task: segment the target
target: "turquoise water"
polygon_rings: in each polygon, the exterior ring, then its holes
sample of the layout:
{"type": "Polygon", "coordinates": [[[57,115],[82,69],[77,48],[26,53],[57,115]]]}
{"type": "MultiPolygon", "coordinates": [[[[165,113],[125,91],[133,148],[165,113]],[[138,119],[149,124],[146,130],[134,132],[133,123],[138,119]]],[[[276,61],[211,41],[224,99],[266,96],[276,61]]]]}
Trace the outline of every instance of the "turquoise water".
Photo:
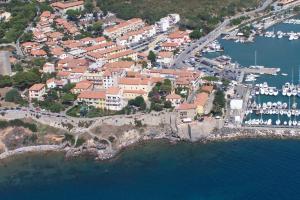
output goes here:
{"type": "Polygon", "coordinates": [[[201,200],[238,200],[242,199],[253,200],[286,200],[300,199],[300,140],[241,140],[239,141],[214,143],[206,144],[194,144],[184,143],[173,145],[166,143],[151,143],[127,150],[118,159],[107,162],[97,162],[87,159],[64,160],[60,154],[37,155],[25,156],[0,164],[0,189],[1,199],[10,200],[26,199],[35,200],[43,199],[60,200],[115,199],[128,199],[201,200]]]}

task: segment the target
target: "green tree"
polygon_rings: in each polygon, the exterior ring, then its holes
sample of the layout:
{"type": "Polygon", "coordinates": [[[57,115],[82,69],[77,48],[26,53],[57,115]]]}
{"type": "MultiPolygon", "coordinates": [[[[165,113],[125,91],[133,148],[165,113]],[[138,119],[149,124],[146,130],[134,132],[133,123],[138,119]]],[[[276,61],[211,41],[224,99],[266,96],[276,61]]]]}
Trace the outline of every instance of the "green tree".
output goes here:
{"type": "Polygon", "coordinates": [[[94,7],[93,2],[92,0],[86,0],[84,4],[84,8],[87,13],[92,13],[94,11],[94,7]]]}
{"type": "Polygon", "coordinates": [[[146,103],[143,97],[141,96],[140,96],[136,97],[136,98],[129,101],[128,104],[129,105],[130,105],[134,106],[139,107],[140,110],[145,110],[146,108],[146,103]]]}
{"type": "Polygon", "coordinates": [[[155,63],[156,61],[156,56],[154,52],[153,51],[149,51],[148,57],[147,57],[149,61],[150,59],[151,63],[155,63]]]}
{"type": "Polygon", "coordinates": [[[5,97],[5,101],[10,102],[16,103],[18,104],[22,103],[23,100],[18,90],[14,89],[12,89],[6,93],[5,97]]]}
{"type": "Polygon", "coordinates": [[[75,101],[75,95],[70,93],[67,93],[63,95],[62,98],[62,102],[63,104],[67,104],[71,103],[75,101]]]}
{"type": "Polygon", "coordinates": [[[81,13],[79,12],[81,11],[75,10],[69,10],[65,13],[67,14],[67,19],[71,21],[78,21],[78,18],[81,13]]]}
{"type": "Polygon", "coordinates": [[[202,32],[199,31],[201,30],[193,30],[189,35],[191,39],[198,39],[202,37],[202,32]]]}

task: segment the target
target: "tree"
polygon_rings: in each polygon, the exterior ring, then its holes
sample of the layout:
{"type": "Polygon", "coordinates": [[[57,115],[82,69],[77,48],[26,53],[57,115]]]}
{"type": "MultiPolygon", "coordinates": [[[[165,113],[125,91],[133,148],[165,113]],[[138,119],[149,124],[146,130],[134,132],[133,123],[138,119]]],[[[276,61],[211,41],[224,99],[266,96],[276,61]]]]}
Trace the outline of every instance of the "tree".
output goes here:
{"type": "Polygon", "coordinates": [[[71,21],[78,21],[78,18],[80,14],[80,11],[76,10],[69,10],[65,13],[67,14],[67,19],[71,21]]]}
{"type": "Polygon", "coordinates": [[[201,38],[202,34],[203,33],[199,31],[201,30],[193,30],[189,35],[191,39],[197,39],[201,38]]]}
{"type": "Polygon", "coordinates": [[[92,13],[94,10],[94,6],[92,0],[86,0],[84,4],[84,8],[87,13],[92,13]]]}
{"type": "Polygon", "coordinates": [[[62,98],[62,103],[64,104],[68,104],[74,101],[75,99],[75,95],[74,95],[70,93],[67,93],[63,95],[62,98]]]}
{"type": "Polygon", "coordinates": [[[18,90],[14,89],[12,89],[6,93],[5,97],[5,101],[9,102],[18,103],[16,104],[22,103],[23,100],[18,90]]]}
{"type": "Polygon", "coordinates": [[[128,104],[132,106],[139,107],[140,110],[145,110],[146,108],[146,103],[143,97],[141,96],[140,96],[136,97],[136,98],[129,101],[128,104]]]}
{"type": "Polygon", "coordinates": [[[93,23],[92,28],[93,34],[97,36],[100,35],[102,35],[103,29],[102,28],[102,24],[99,20],[98,22],[93,23]]]}
{"type": "Polygon", "coordinates": [[[164,104],[164,108],[172,108],[172,102],[170,101],[165,101],[164,104]]]}
{"type": "Polygon", "coordinates": [[[155,63],[156,61],[156,56],[154,52],[152,51],[150,51],[147,58],[149,58],[147,59],[151,61],[151,63],[155,63]]]}

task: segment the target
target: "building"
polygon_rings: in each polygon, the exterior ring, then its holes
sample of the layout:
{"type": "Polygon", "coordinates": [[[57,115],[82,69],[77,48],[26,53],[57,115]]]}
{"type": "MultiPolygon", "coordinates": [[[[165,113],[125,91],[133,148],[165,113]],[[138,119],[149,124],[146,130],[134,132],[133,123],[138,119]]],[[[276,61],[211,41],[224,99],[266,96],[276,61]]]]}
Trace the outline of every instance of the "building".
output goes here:
{"type": "Polygon", "coordinates": [[[194,104],[187,103],[183,103],[179,105],[176,109],[176,110],[178,114],[178,116],[180,119],[184,119],[188,118],[193,119],[196,115],[197,114],[196,111],[196,105],[194,104]]]}
{"type": "Polygon", "coordinates": [[[153,85],[152,84],[151,79],[147,78],[138,78],[122,77],[124,78],[119,78],[118,83],[119,87],[123,89],[125,91],[143,91],[147,93],[149,93],[151,90],[153,85]]]}
{"type": "Polygon", "coordinates": [[[293,2],[297,0],[279,0],[278,3],[278,5],[283,6],[285,5],[293,2]]]}
{"type": "Polygon", "coordinates": [[[116,25],[105,29],[103,33],[106,36],[114,40],[115,39],[131,31],[136,31],[140,29],[145,26],[145,24],[142,19],[138,18],[135,18],[128,20],[120,23],[116,25]]]}
{"type": "Polygon", "coordinates": [[[106,94],[106,109],[114,111],[118,111],[122,110],[125,105],[124,106],[123,97],[123,90],[117,87],[111,87],[107,89],[106,94]]]}
{"type": "Polygon", "coordinates": [[[55,65],[51,63],[47,62],[46,62],[43,67],[43,73],[54,73],[55,71],[55,65]]]}
{"type": "Polygon", "coordinates": [[[180,95],[174,94],[170,94],[166,96],[166,101],[170,101],[172,103],[172,107],[173,107],[177,108],[180,104],[181,103],[181,99],[182,99],[180,95]]]}
{"type": "Polygon", "coordinates": [[[201,115],[204,114],[205,114],[205,106],[208,100],[209,95],[207,94],[209,93],[204,92],[200,92],[202,93],[197,94],[196,98],[194,102],[194,103],[196,106],[196,110],[197,114],[201,115]]]}
{"type": "Polygon", "coordinates": [[[10,59],[10,52],[8,51],[0,51],[0,74],[3,75],[11,75],[12,73],[10,59]]]}
{"type": "Polygon", "coordinates": [[[84,8],[84,1],[75,1],[71,2],[70,1],[66,2],[56,2],[51,4],[51,5],[54,9],[62,14],[67,14],[65,13],[69,10],[83,10],[84,8]]]}
{"type": "Polygon", "coordinates": [[[159,52],[157,58],[157,63],[158,63],[163,67],[170,67],[170,66],[172,62],[174,57],[173,52],[165,51],[161,51],[163,52],[159,52]]]}
{"type": "Polygon", "coordinates": [[[44,96],[46,92],[46,88],[45,84],[35,84],[29,88],[29,99],[30,101],[34,99],[39,100],[37,101],[43,100],[43,96],[44,96]]]}
{"type": "Polygon", "coordinates": [[[79,94],[77,98],[78,102],[84,103],[88,105],[88,106],[92,106],[96,108],[105,109],[106,101],[106,94],[104,90],[102,91],[84,91],[79,94]]]}
{"type": "Polygon", "coordinates": [[[83,81],[78,82],[72,90],[73,95],[74,94],[78,94],[84,91],[92,90],[93,88],[93,83],[87,80],[83,80],[83,81]]]}

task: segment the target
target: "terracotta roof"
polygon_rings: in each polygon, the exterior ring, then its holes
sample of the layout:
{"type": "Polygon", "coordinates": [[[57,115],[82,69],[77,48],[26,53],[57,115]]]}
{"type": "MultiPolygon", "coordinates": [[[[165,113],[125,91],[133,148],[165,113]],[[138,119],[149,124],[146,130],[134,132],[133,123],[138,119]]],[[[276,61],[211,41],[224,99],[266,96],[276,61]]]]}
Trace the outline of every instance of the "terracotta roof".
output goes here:
{"type": "Polygon", "coordinates": [[[204,106],[206,103],[208,99],[208,94],[204,92],[197,94],[196,98],[195,103],[197,106],[204,106]]]}
{"type": "Polygon", "coordinates": [[[105,68],[129,68],[134,65],[134,62],[128,61],[117,61],[119,62],[108,63],[103,66],[105,68]]]}
{"type": "Polygon", "coordinates": [[[66,71],[59,71],[57,74],[57,76],[62,77],[68,77],[70,74],[70,72],[66,71]]]}
{"type": "Polygon", "coordinates": [[[120,90],[120,88],[116,87],[111,87],[107,89],[106,93],[108,94],[115,95],[119,94],[120,90]]]}
{"type": "Polygon", "coordinates": [[[45,87],[45,84],[44,84],[38,83],[40,84],[35,84],[29,88],[29,91],[39,91],[45,87]]]}
{"type": "Polygon", "coordinates": [[[81,92],[78,96],[78,98],[87,99],[105,99],[106,94],[105,91],[85,91],[81,92]]]}
{"type": "Polygon", "coordinates": [[[84,3],[84,1],[77,1],[73,2],[56,2],[51,4],[51,6],[59,9],[65,9],[81,5],[85,4],[84,3]]]}
{"type": "Polygon", "coordinates": [[[158,53],[158,56],[164,58],[172,58],[173,56],[173,52],[166,51],[162,51],[158,53]]]}
{"type": "Polygon", "coordinates": [[[206,86],[202,86],[201,89],[203,91],[210,93],[213,91],[213,86],[211,85],[204,85],[206,86]]]}
{"type": "Polygon", "coordinates": [[[134,50],[129,50],[131,49],[117,53],[111,55],[107,57],[108,60],[113,59],[122,58],[130,55],[136,53],[134,50]]]}
{"type": "Polygon", "coordinates": [[[36,50],[32,49],[34,50],[31,50],[31,55],[36,56],[44,56],[48,54],[43,50],[42,49],[36,50]]]}
{"type": "Polygon", "coordinates": [[[177,109],[178,110],[187,110],[196,109],[196,105],[194,104],[190,104],[185,102],[185,103],[180,104],[177,109]]]}
{"type": "Polygon", "coordinates": [[[112,27],[110,27],[104,30],[107,32],[111,33],[117,31],[122,28],[125,27],[133,25],[138,23],[142,23],[143,22],[142,19],[138,18],[133,18],[127,21],[122,22],[112,27]]]}
{"type": "Polygon", "coordinates": [[[119,84],[128,85],[148,85],[150,81],[148,78],[134,78],[122,77],[124,78],[120,78],[118,82],[119,84]]]}
{"type": "Polygon", "coordinates": [[[189,33],[185,31],[175,31],[177,32],[170,33],[168,36],[168,38],[173,39],[182,38],[189,35],[189,33]]]}
{"type": "Polygon", "coordinates": [[[181,99],[181,96],[176,94],[170,94],[166,96],[166,99],[181,99]]]}
{"type": "Polygon", "coordinates": [[[177,43],[165,42],[166,43],[162,43],[161,46],[164,47],[176,47],[179,45],[177,43]]]}
{"type": "Polygon", "coordinates": [[[76,84],[74,88],[75,89],[84,89],[82,90],[87,89],[88,89],[93,85],[90,81],[84,80],[85,81],[81,81],[77,83],[76,84]]]}
{"type": "Polygon", "coordinates": [[[143,95],[147,94],[148,93],[143,90],[124,90],[123,93],[129,93],[143,95]]]}

